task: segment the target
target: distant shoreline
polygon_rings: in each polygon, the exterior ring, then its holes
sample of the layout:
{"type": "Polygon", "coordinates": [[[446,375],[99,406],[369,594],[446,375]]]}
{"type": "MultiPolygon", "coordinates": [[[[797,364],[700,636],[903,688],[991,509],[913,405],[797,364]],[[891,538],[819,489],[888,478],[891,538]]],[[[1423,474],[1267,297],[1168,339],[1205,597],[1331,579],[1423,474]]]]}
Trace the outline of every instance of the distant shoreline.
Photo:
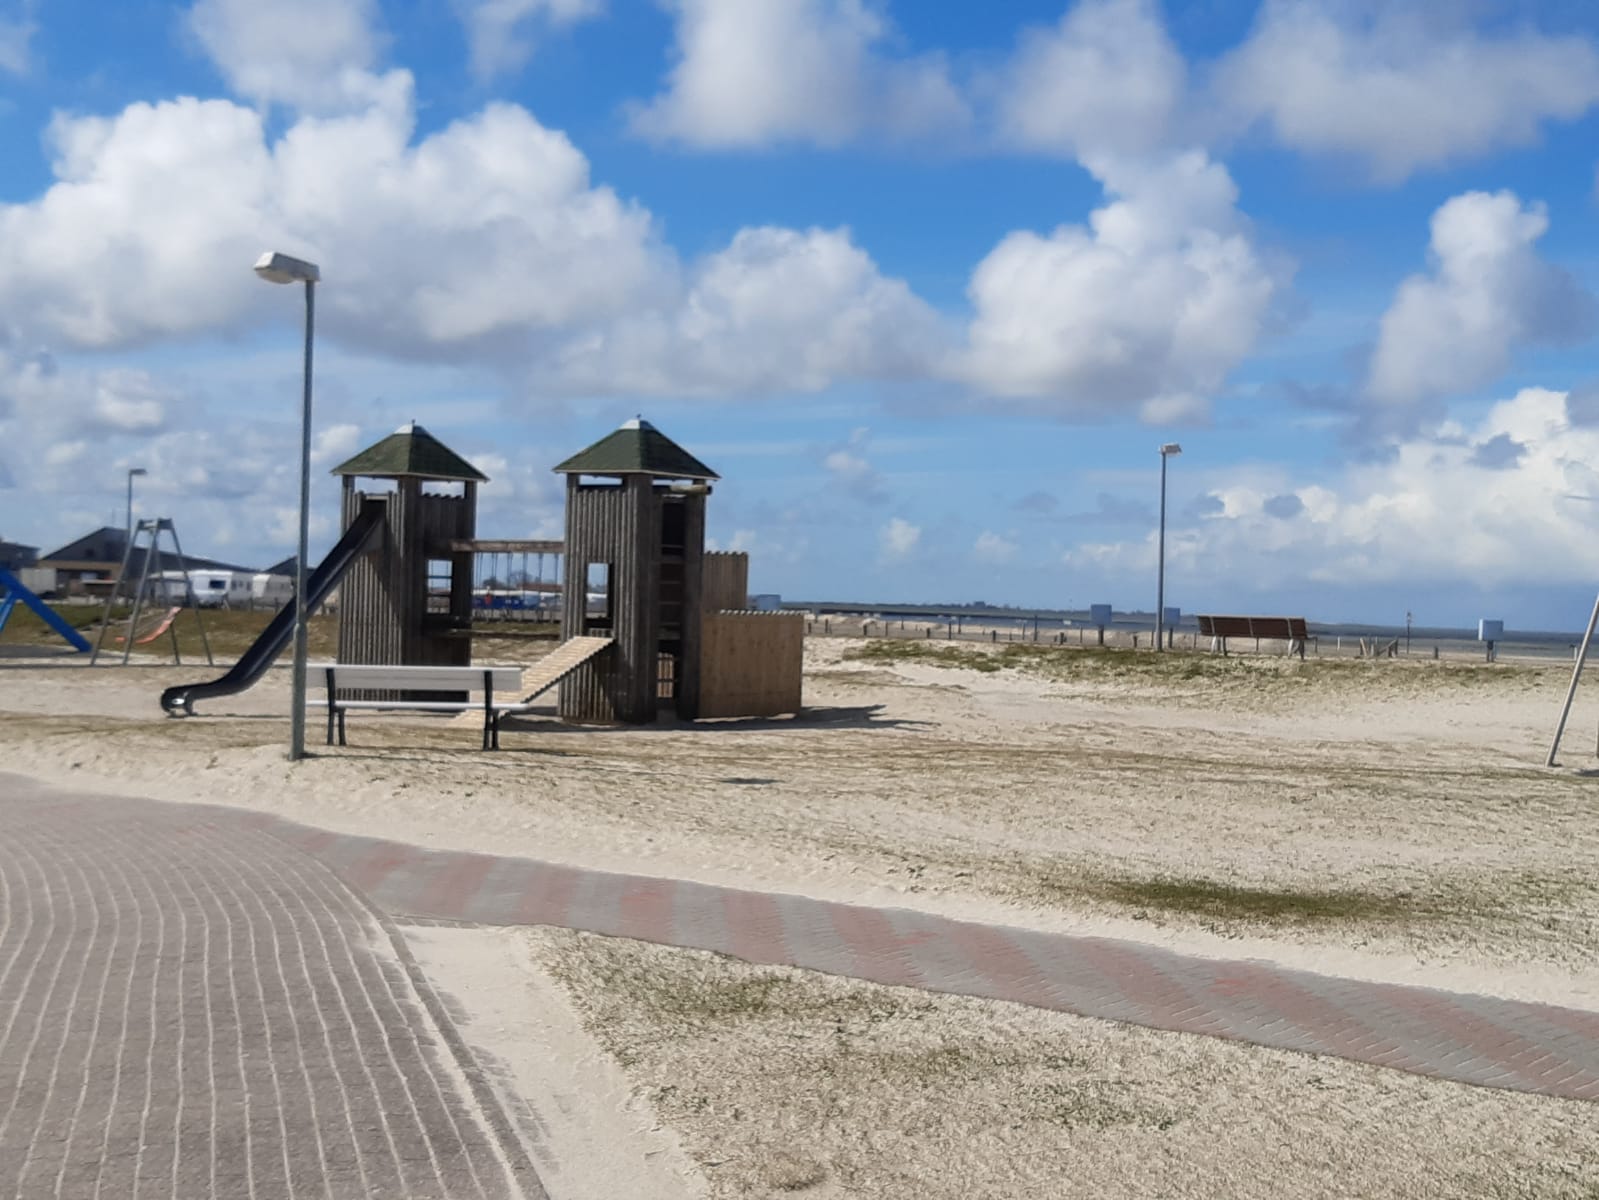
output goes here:
{"type": "MultiPolygon", "coordinates": [[[[810,612],[822,617],[856,617],[887,621],[952,622],[999,627],[1031,627],[1036,620],[1041,630],[1098,628],[1087,609],[1025,609],[902,604],[873,604],[860,602],[785,600],[783,608],[810,612]]],[[[1383,642],[1409,639],[1412,645],[1479,645],[1475,627],[1410,626],[1325,622],[1308,619],[1307,626],[1313,636],[1322,639],[1369,639],[1383,642]]],[[[1514,647],[1533,648],[1543,653],[1567,655],[1581,640],[1583,631],[1516,630],[1507,628],[1497,645],[1508,650],[1514,647]]],[[[1106,629],[1141,633],[1154,629],[1154,613],[1114,611],[1106,629]]],[[[1186,612],[1173,628],[1183,635],[1196,635],[1198,630],[1194,615],[1186,612]]]]}

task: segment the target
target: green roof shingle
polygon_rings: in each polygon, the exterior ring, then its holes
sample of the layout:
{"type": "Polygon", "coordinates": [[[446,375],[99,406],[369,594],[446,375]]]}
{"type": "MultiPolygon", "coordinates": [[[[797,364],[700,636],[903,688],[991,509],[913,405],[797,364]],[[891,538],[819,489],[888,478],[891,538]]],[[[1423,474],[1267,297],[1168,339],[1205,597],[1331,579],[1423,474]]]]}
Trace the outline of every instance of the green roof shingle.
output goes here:
{"type": "Polygon", "coordinates": [[[641,417],[627,422],[609,435],[555,467],[555,473],[606,475],[644,474],[660,478],[698,480],[716,480],[721,477],[641,417]]]}
{"type": "Polygon", "coordinates": [[[333,475],[394,478],[417,477],[433,480],[487,482],[487,477],[415,422],[411,422],[374,445],[362,451],[332,470],[333,475]]]}

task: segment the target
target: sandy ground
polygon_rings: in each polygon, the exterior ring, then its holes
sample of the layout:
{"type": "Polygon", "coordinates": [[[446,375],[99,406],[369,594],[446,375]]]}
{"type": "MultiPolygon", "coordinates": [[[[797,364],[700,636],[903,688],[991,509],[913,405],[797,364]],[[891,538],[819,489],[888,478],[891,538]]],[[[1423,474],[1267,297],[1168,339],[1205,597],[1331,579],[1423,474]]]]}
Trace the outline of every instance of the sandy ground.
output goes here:
{"type": "MultiPolygon", "coordinates": [[[[182,722],[159,714],[158,690],[208,673],[146,667],[87,670],[57,658],[0,657],[0,759],[9,770],[158,797],[247,805],[338,830],[860,902],[903,905],[970,919],[1134,938],[1199,953],[1599,1008],[1599,842],[1593,732],[1599,720],[1599,681],[1579,697],[1561,770],[1542,768],[1569,666],[1387,660],[1329,662],[955,648],[961,665],[903,657],[951,648],[899,646],[889,658],[857,657],[868,644],[818,638],[807,644],[807,712],[800,719],[575,731],[535,717],[484,756],[472,730],[431,718],[352,716],[351,746],[286,764],[286,672],[182,722]]],[[[1592,1107],[1475,1090],[1327,1060],[1121,1027],[982,1001],[928,996],[554,931],[429,931],[436,975],[541,1120],[564,1106],[633,1149],[613,1159],[635,1195],[1588,1195],[1599,1183],[1592,1107]],[[576,1104],[585,1077],[516,1061],[540,1037],[558,1047],[549,1062],[610,1065],[599,1094],[611,1125],[576,1104]]],[[[551,1134],[551,1153],[567,1164],[585,1159],[580,1133],[551,1134]]],[[[570,1166],[569,1195],[604,1194],[605,1186],[570,1166]]]]}

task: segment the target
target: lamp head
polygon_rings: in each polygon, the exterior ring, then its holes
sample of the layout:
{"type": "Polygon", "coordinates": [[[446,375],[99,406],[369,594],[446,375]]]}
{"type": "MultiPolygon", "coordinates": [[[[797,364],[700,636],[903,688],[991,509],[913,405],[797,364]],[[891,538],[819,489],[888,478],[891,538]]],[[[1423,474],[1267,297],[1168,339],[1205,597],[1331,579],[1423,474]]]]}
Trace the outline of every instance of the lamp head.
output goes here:
{"type": "Polygon", "coordinates": [[[128,474],[130,478],[134,476],[144,476],[148,474],[147,469],[140,467],[128,469],[128,474]]]}
{"type": "Polygon", "coordinates": [[[1163,457],[1174,456],[1180,455],[1182,451],[1181,446],[1176,443],[1169,443],[1161,445],[1159,452],[1163,457]]]}
{"type": "Polygon", "coordinates": [[[320,279],[320,272],[317,265],[308,261],[276,252],[266,252],[258,259],[254,267],[255,272],[264,279],[273,283],[286,284],[298,282],[317,283],[320,279]]]}

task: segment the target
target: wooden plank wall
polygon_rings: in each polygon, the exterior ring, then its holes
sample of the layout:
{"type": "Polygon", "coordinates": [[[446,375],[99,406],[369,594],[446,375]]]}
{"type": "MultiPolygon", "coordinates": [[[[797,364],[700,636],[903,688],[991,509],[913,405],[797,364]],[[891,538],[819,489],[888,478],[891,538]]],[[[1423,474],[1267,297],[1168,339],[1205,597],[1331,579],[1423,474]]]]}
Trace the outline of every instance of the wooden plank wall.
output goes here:
{"type": "Polygon", "coordinates": [[[365,493],[355,490],[353,478],[345,477],[342,493],[342,529],[347,529],[366,505],[385,505],[388,525],[377,547],[347,571],[337,590],[339,626],[338,661],[346,663],[391,665],[403,663],[403,643],[398,602],[403,588],[398,576],[398,565],[395,493],[365,493]]]}
{"type": "Polygon", "coordinates": [[[761,613],[745,611],[704,612],[700,630],[702,634],[699,717],[769,716],[800,712],[802,705],[804,617],[802,613],[761,613]]]}
{"type": "Polygon", "coordinates": [[[693,720],[700,715],[702,632],[703,615],[707,608],[705,594],[705,571],[707,556],[704,547],[706,500],[704,495],[691,494],[682,498],[685,509],[685,536],[683,606],[681,633],[681,655],[676,665],[677,681],[676,713],[680,719],[693,720]]]}
{"type": "Polygon", "coordinates": [[[406,600],[412,607],[406,621],[406,665],[467,666],[471,661],[471,638],[446,636],[450,630],[470,627],[471,555],[457,555],[450,546],[454,540],[471,538],[474,531],[471,497],[424,493],[418,480],[403,480],[401,492],[405,509],[404,524],[408,554],[406,600]],[[429,614],[427,563],[431,558],[452,562],[450,612],[429,614]]]}
{"type": "Polygon", "coordinates": [[[368,494],[355,490],[348,478],[342,496],[343,525],[346,529],[365,504],[384,504],[388,524],[381,546],[349,569],[339,588],[339,662],[358,664],[397,665],[470,665],[471,639],[440,636],[447,630],[466,626],[470,620],[471,553],[455,554],[450,541],[472,537],[475,524],[475,498],[470,484],[464,496],[425,494],[417,479],[402,479],[394,492],[368,494]],[[429,558],[453,561],[451,608],[449,615],[428,617],[427,565],[429,558]]]}
{"type": "Polygon", "coordinates": [[[722,611],[744,611],[748,606],[748,553],[733,551],[708,551],[703,556],[703,610],[708,613],[722,611]]]}
{"type": "Polygon", "coordinates": [[[651,723],[656,713],[657,594],[656,566],[660,541],[660,509],[648,476],[628,475],[621,484],[583,483],[578,475],[568,475],[562,625],[563,640],[589,633],[607,633],[617,641],[607,653],[578,669],[562,683],[558,711],[563,719],[579,722],[651,723]],[[596,562],[610,564],[610,625],[602,630],[586,618],[587,566],[596,562]]]}

